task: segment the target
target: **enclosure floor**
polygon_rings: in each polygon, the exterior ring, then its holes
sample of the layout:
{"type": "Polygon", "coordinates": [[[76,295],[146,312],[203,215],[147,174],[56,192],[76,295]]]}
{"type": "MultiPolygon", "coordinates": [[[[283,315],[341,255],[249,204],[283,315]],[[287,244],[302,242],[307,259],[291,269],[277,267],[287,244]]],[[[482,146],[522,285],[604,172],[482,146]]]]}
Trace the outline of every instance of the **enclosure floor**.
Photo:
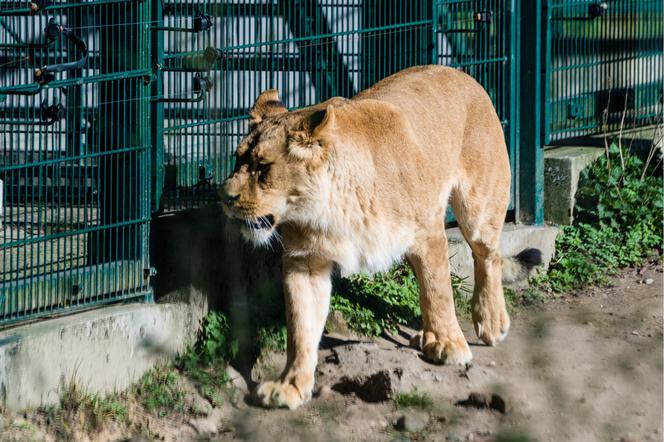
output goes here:
{"type": "MultiPolygon", "coordinates": [[[[580,293],[564,295],[542,306],[523,309],[512,313],[512,328],[506,341],[494,348],[478,344],[471,323],[463,319],[462,326],[474,355],[473,368],[430,365],[421,359],[418,352],[406,345],[410,330],[404,329],[402,335],[367,343],[367,339],[350,336],[326,335],[320,350],[316,385],[327,391],[296,411],[263,409],[251,405],[243,394],[230,397],[204,417],[175,414],[160,418],[139,408],[131,411],[132,427],[115,424],[85,440],[120,440],[141,434],[137,440],[294,441],[462,441],[485,442],[516,440],[531,441],[639,441],[662,440],[662,266],[649,266],[637,274],[636,270],[626,271],[609,286],[589,289],[580,293]],[[424,411],[398,409],[392,401],[368,403],[351,394],[341,394],[327,388],[359,371],[369,375],[384,370],[400,370],[402,380],[412,382],[419,393],[428,395],[434,403],[424,411]],[[500,394],[508,407],[505,414],[493,410],[462,407],[454,404],[476,391],[500,394]],[[395,421],[405,414],[412,417],[414,412],[425,418],[421,432],[401,433],[394,428],[395,421]],[[351,348],[345,358],[335,362],[328,356],[342,348],[351,348]],[[370,353],[353,352],[353,348],[370,345],[370,353]],[[651,285],[641,282],[652,278],[651,285]]],[[[0,413],[0,433],[8,440],[53,440],[54,428],[27,412],[19,417],[0,413]]],[[[244,371],[251,388],[255,380],[272,376],[282,368],[286,358],[283,354],[269,353],[244,371]]],[[[185,381],[188,394],[197,394],[190,379],[185,381]]]]}

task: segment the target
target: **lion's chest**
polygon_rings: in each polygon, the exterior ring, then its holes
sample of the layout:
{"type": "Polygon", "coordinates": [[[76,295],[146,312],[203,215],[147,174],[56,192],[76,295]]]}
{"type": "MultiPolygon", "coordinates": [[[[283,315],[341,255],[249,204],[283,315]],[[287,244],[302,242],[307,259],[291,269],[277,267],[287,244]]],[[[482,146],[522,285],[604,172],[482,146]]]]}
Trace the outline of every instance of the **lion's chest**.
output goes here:
{"type": "Polygon", "coordinates": [[[342,277],[357,273],[366,273],[371,274],[389,270],[394,263],[400,260],[412,245],[414,235],[412,230],[404,226],[397,228],[386,226],[375,226],[371,229],[363,229],[328,243],[328,251],[330,256],[339,266],[342,277]]]}

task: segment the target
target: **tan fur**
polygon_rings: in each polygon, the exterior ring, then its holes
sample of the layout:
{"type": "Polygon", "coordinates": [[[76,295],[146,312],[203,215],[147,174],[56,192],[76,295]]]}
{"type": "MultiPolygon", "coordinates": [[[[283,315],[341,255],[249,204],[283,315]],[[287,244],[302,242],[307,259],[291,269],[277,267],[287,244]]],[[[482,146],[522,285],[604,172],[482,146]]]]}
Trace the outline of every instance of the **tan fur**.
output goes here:
{"type": "Polygon", "coordinates": [[[345,274],[386,270],[404,256],[418,277],[423,323],[421,347],[425,356],[434,363],[465,364],[471,360],[471,352],[455,316],[444,224],[446,206],[450,200],[462,233],[472,249],[475,267],[475,285],[472,315],[478,337],[491,346],[504,339],[510,324],[503,297],[501,277],[500,235],[509,199],[510,170],[502,128],[488,95],[478,83],[458,70],[437,66],[412,67],[385,79],[349,100],[340,98],[288,113],[273,90],[260,95],[252,111],[251,131],[238,147],[236,169],[225,183],[222,193],[227,214],[244,221],[244,237],[258,244],[283,241],[283,265],[288,333],[288,363],[278,381],[261,384],[256,391],[257,399],[266,406],[295,408],[309,399],[313,388],[318,346],[328,310],[331,287],[330,275],[335,265],[345,274]]]}

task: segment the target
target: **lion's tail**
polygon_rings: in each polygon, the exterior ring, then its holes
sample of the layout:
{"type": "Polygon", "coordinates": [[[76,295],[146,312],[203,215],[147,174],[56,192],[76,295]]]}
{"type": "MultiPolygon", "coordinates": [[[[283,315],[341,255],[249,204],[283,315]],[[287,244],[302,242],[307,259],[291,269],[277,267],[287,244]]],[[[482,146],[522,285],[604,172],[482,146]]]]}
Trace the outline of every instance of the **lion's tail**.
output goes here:
{"type": "Polygon", "coordinates": [[[504,257],[502,260],[502,275],[503,283],[507,284],[526,279],[529,277],[532,269],[542,264],[542,251],[536,248],[526,248],[515,256],[509,257],[504,257]]]}

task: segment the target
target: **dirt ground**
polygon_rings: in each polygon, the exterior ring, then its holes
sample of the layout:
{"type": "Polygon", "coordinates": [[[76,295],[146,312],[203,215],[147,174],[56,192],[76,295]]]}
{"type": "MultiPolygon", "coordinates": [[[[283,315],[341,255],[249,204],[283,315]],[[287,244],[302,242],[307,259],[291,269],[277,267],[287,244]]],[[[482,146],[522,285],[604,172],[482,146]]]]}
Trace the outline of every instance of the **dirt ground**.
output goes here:
{"type": "MultiPolygon", "coordinates": [[[[663,355],[662,351],[663,289],[661,266],[651,266],[639,271],[628,270],[606,287],[591,288],[577,294],[563,296],[543,305],[513,312],[511,333],[505,342],[494,348],[479,345],[469,321],[463,320],[462,325],[474,355],[473,365],[466,367],[434,366],[420,359],[418,351],[408,347],[409,330],[404,329],[400,336],[382,338],[373,342],[357,340],[343,335],[326,335],[323,341],[317,377],[318,392],[310,403],[295,411],[262,409],[250,405],[241,391],[231,392],[225,404],[198,418],[147,419],[136,440],[291,441],[507,441],[662,441],[663,427],[663,355]],[[427,395],[431,400],[418,407],[398,407],[387,396],[397,397],[402,392],[416,392],[415,396],[427,395]]],[[[278,373],[284,362],[284,355],[270,354],[262,358],[252,371],[249,388],[258,380],[278,373]]],[[[3,440],[41,440],[53,437],[39,428],[24,429],[16,419],[5,427],[3,440]]],[[[111,428],[93,436],[93,440],[127,440],[127,429],[111,428]]]]}

